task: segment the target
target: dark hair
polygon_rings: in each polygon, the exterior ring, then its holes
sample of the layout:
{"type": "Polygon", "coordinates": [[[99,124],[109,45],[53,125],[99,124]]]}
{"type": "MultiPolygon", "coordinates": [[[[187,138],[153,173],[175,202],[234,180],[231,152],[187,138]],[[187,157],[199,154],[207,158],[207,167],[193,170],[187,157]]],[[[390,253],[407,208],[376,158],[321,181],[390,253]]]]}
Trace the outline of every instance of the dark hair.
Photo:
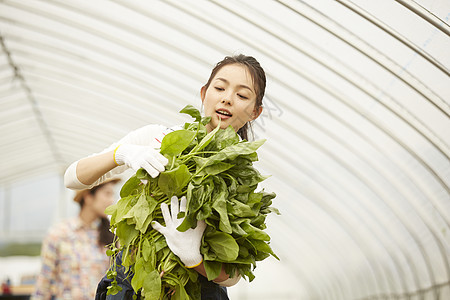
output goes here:
{"type": "MultiPolygon", "coordinates": [[[[112,243],[114,238],[114,234],[110,231],[110,223],[109,219],[105,217],[101,217],[99,227],[98,225],[99,237],[98,242],[100,246],[103,246],[108,245],[112,243]]],[[[88,193],[94,196],[95,194],[99,189],[107,184],[111,184],[115,183],[110,181],[101,184],[92,188],[88,191],[88,193]]],[[[79,202],[81,209],[84,205],[84,198],[83,196],[79,202]]]]}
{"type": "MultiPolygon", "coordinates": [[[[256,94],[256,100],[254,109],[259,109],[262,105],[262,101],[264,96],[266,84],[266,78],[264,70],[259,63],[254,57],[241,54],[237,55],[231,56],[226,56],[223,60],[217,63],[213,69],[207,82],[204,86],[205,90],[209,87],[212,80],[220,69],[226,65],[235,64],[240,64],[246,66],[251,75],[256,94]]],[[[237,133],[239,134],[242,139],[248,140],[248,128],[251,127],[251,122],[247,122],[244,126],[239,129],[237,133]]]]}

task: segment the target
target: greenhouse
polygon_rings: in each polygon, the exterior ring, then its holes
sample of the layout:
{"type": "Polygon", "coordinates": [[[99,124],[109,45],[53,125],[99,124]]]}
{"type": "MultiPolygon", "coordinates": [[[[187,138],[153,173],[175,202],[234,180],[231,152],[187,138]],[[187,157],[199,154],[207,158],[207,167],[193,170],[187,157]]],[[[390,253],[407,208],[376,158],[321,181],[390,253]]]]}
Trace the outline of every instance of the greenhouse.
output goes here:
{"type": "MultiPolygon", "coordinates": [[[[163,1],[111,0],[82,1],[68,0],[2,0],[0,4],[0,204],[0,299],[11,297],[26,299],[33,293],[42,265],[42,243],[51,227],[79,215],[80,207],[74,200],[76,191],[67,187],[67,170],[75,161],[106,150],[131,132],[150,124],[171,127],[193,121],[191,117],[179,112],[189,104],[206,116],[209,110],[204,106],[205,86],[214,66],[225,57],[242,54],[254,57],[265,71],[266,85],[261,111],[252,124],[248,141],[267,140],[260,148],[254,166],[265,178],[256,189],[276,194],[272,204],[281,214],[270,213],[265,220],[274,256],[256,262],[255,279],[243,278],[236,284],[226,288],[229,300],[289,300],[450,299],[450,2],[446,0],[400,0],[390,1],[334,0],[163,1]]],[[[114,200],[119,200],[121,187],[135,172],[129,169],[119,175],[121,182],[114,185],[114,200]]]]}

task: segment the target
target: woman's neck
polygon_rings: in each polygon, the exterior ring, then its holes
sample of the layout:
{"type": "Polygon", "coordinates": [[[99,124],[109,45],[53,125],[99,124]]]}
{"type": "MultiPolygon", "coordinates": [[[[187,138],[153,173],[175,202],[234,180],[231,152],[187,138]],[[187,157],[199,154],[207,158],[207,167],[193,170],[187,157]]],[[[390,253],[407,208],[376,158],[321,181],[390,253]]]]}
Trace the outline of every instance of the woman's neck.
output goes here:
{"type": "Polygon", "coordinates": [[[86,209],[82,209],[80,212],[79,216],[82,221],[85,225],[91,225],[94,221],[98,219],[98,217],[95,213],[90,210],[86,209]]]}
{"type": "Polygon", "coordinates": [[[211,127],[210,123],[206,124],[205,126],[207,133],[211,132],[213,129],[211,127]]]}

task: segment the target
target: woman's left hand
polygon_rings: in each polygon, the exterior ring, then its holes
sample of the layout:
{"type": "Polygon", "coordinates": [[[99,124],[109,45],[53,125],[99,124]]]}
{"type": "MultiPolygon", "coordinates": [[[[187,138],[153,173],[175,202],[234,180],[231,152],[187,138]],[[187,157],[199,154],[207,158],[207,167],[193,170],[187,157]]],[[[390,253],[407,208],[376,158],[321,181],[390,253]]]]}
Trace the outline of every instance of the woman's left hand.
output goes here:
{"type": "Polygon", "coordinates": [[[186,212],[186,197],[182,197],[180,203],[175,195],[171,199],[171,211],[169,212],[168,204],[162,203],[161,205],[161,209],[166,226],[165,227],[156,221],[152,222],[152,227],[165,236],[167,244],[173,253],[178,256],[183,263],[189,268],[193,268],[201,264],[203,260],[203,258],[200,252],[200,247],[203,234],[207,224],[203,221],[197,221],[197,227],[194,229],[190,228],[184,232],[178,231],[177,227],[183,222],[184,218],[177,219],[178,212],[186,212]]]}

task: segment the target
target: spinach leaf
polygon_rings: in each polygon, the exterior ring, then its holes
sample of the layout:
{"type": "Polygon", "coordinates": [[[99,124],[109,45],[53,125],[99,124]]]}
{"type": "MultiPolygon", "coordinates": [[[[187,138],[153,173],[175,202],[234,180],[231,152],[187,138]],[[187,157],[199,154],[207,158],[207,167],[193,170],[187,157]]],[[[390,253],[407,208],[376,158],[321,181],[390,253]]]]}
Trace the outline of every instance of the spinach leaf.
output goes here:
{"type": "Polygon", "coordinates": [[[180,112],[180,113],[184,113],[189,115],[194,118],[197,122],[202,120],[201,114],[200,113],[196,108],[191,105],[186,105],[180,112]]]}
{"type": "Polygon", "coordinates": [[[179,194],[182,190],[188,183],[192,176],[188,169],[187,165],[182,164],[176,168],[171,170],[160,173],[158,181],[158,186],[169,198],[173,195],[179,194]]]}
{"type": "Polygon", "coordinates": [[[178,130],[169,133],[164,137],[161,144],[161,148],[160,153],[163,154],[167,154],[171,156],[176,156],[180,154],[184,150],[188,147],[196,135],[196,133],[188,130],[178,130]]]}
{"type": "Polygon", "coordinates": [[[129,245],[132,241],[133,239],[137,237],[139,232],[135,229],[133,225],[129,225],[125,222],[120,222],[117,226],[117,228],[116,233],[119,238],[119,241],[121,245],[129,245]]]}
{"type": "Polygon", "coordinates": [[[122,187],[120,193],[120,197],[122,198],[128,196],[132,194],[136,194],[140,192],[141,188],[139,187],[140,183],[140,180],[135,176],[133,176],[129,178],[122,187]]]}
{"type": "MultiPolygon", "coordinates": [[[[137,203],[131,208],[125,216],[123,216],[123,219],[127,219],[129,218],[134,220],[134,224],[136,224],[136,229],[144,233],[146,233],[145,232],[147,228],[144,228],[144,224],[146,220],[150,213],[150,208],[149,204],[145,195],[141,195],[138,199],[137,203]]],[[[152,211],[154,208],[153,206],[152,211]]]]}
{"type": "Polygon", "coordinates": [[[205,271],[206,271],[208,280],[210,280],[210,281],[215,279],[219,276],[222,269],[222,264],[221,262],[213,261],[206,261],[205,259],[204,263],[205,271]]]}
{"type": "Polygon", "coordinates": [[[206,234],[205,238],[205,242],[209,244],[211,250],[216,254],[218,259],[225,262],[232,262],[237,258],[239,251],[239,247],[237,243],[233,237],[225,232],[216,231],[206,234]]]}
{"type": "Polygon", "coordinates": [[[161,279],[157,270],[153,270],[145,276],[143,283],[144,298],[148,299],[159,299],[161,292],[161,279]]]}
{"type": "Polygon", "coordinates": [[[213,203],[212,208],[219,214],[220,218],[219,229],[224,232],[227,233],[231,234],[232,230],[230,222],[228,216],[226,197],[228,193],[225,191],[221,191],[223,192],[217,193],[213,200],[213,203]]]}
{"type": "Polygon", "coordinates": [[[144,263],[145,263],[143,259],[138,259],[134,265],[134,273],[133,277],[131,281],[131,284],[134,290],[136,291],[142,288],[143,284],[144,281],[147,274],[144,269],[144,263]]]}

